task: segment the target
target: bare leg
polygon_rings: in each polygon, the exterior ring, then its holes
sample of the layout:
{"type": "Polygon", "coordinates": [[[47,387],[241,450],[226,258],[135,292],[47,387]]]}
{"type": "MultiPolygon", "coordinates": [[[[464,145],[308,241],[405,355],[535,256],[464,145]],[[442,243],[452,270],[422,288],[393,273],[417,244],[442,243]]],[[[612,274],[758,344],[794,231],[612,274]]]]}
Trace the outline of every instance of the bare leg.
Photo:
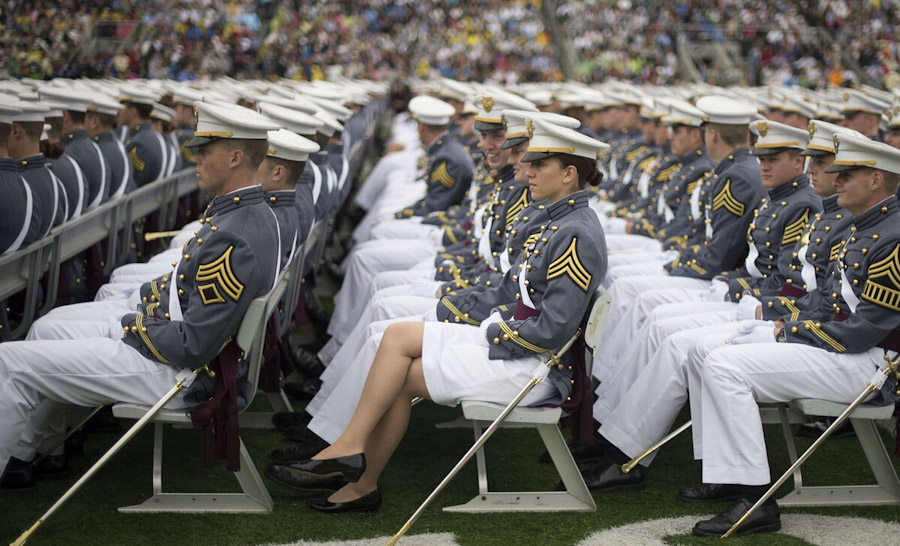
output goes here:
{"type": "Polygon", "coordinates": [[[364,452],[369,443],[369,438],[381,420],[400,402],[405,403],[407,420],[409,402],[413,396],[428,396],[422,379],[420,392],[410,392],[420,390],[406,385],[410,375],[410,368],[415,360],[419,361],[417,376],[422,377],[421,366],[422,340],[424,329],[424,323],[397,323],[388,327],[377,352],[354,415],[343,434],[330,446],[312,458],[317,459],[329,459],[364,452]]]}

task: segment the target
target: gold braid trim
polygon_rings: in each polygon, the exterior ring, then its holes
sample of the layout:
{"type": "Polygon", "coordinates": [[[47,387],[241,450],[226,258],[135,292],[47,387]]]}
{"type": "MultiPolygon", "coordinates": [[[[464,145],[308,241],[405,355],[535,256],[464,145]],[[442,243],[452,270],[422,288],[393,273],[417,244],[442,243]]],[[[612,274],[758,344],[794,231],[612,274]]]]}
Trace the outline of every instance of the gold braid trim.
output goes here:
{"type": "Polygon", "coordinates": [[[544,349],[525,340],[520,337],[517,331],[513,331],[509,325],[504,321],[500,321],[498,324],[503,332],[508,335],[510,341],[530,351],[537,353],[543,353],[550,352],[550,349],[544,349]]]}
{"type": "Polygon", "coordinates": [[[800,311],[791,301],[789,298],[782,296],[777,296],[779,301],[787,310],[791,312],[790,319],[791,321],[795,321],[799,319],[800,311]]]}
{"type": "Polygon", "coordinates": [[[846,347],[841,344],[821,329],[821,327],[817,326],[815,322],[810,320],[805,320],[804,322],[805,327],[827,344],[839,352],[846,352],[846,347]]]}
{"type": "Polygon", "coordinates": [[[478,326],[481,323],[472,319],[467,315],[463,313],[453,304],[445,297],[441,299],[441,303],[457,317],[461,321],[465,322],[469,324],[478,326]]]}
{"type": "Polygon", "coordinates": [[[157,349],[149,337],[145,328],[143,325],[143,315],[138,314],[136,317],[136,322],[137,332],[145,345],[159,361],[166,364],[170,364],[170,361],[164,357],[162,355],[157,349]]]}
{"type": "Polygon", "coordinates": [[[784,228],[783,237],[781,244],[784,245],[789,243],[798,241],[809,222],[809,217],[810,211],[808,207],[804,212],[803,215],[794,222],[784,228]]]}

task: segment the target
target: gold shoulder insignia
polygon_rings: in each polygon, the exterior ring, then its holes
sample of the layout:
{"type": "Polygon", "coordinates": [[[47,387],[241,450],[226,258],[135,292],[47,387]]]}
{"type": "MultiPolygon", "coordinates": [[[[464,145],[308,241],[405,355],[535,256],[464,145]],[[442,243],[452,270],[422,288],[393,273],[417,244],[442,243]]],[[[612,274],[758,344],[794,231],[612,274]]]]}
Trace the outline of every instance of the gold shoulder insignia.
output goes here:
{"type": "Polygon", "coordinates": [[[431,183],[438,182],[445,186],[446,188],[451,189],[455,186],[456,181],[448,171],[446,161],[443,161],[432,173],[430,179],[431,183]]]}
{"type": "Polygon", "coordinates": [[[537,241],[540,237],[540,233],[534,233],[528,237],[525,242],[523,246],[525,248],[529,247],[529,246],[537,241]]]}
{"type": "Polygon", "coordinates": [[[510,206],[506,213],[505,224],[508,229],[515,220],[517,215],[528,205],[527,192],[523,191],[517,201],[510,206]]]}
{"type": "Polygon", "coordinates": [[[830,248],[830,252],[829,261],[834,261],[838,259],[841,249],[844,243],[843,242],[839,242],[830,248]]]}
{"type": "Polygon", "coordinates": [[[800,240],[802,234],[809,222],[810,209],[808,207],[801,216],[795,221],[784,228],[783,237],[781,243],[783,245],[800,240]]]}
{"type": "Polygon", "coordinates": [[[680,166],[677,164],[675,164],[670,167],[661,171],[656,175],[655,179],[660,182],[665,182],[670,180],[674,171],[680,166]]]}
{"type": "Polygon", "coordinates": [[[584,267],[581,263],[577,255],[576,244],[577,238],[573,237],[571,243],[564,253],[548,266],[547,281],[565,274],[569,276],[575,284],[585,291],[588,291],[591,279],[591,275],[584,267]]]}
{"type": "Polygon", "coordinates": [[[713,200],[713,210],[715,211],[724,208],[737,216],[743,216],[745,209],[745,205],[743,204],[734,197],[730,190],[731,179],[727,179],[723,187],[713,200]]]}
{"type": "Polygon", "coordinates": [[[128,154],[129,159],[135,169],[141,172],[145,169],[145,162],[139,158],[137,151],[137,146],[134,146],[128,154]]]}
{"type": "Polygon", "coordinates": [[[181,152],[184,159],[187,163],[192,163],[193,157],[194,155],[190,148],[182,144],[181,148],[181,152]]]}
{"type": "Polygon", "coordinates": [[[879,262],[871,265],[868,270],[868,278],[864,286],[862,298],[868,301],[895,311],[900,311],[900,245],[897,245],[889,256],[879,262]],[[875,281],[881,279],[880,283],[875,281]]]}
{"type": "Polygon", "coordinates": [[[243,285],[234,274],[231,266],[230,259],[234,246],[228,247],[223,254],[212,262],[207,264],[201,264],[198,268],[196,276],[199,291],[204,304],[224,303],[226,301],[219,290],[220,287],[233,301],[238,301],[244,289],[243,285]]]}

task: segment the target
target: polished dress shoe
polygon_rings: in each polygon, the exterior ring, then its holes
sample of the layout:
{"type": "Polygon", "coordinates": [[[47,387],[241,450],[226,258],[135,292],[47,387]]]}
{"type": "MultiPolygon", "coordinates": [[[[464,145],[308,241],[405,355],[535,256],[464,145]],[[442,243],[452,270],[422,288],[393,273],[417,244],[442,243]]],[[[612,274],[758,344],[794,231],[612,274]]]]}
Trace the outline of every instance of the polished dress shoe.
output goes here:
{"type": "Polygon", "coordinates": [[[291,471],[299,474],[312,477],[325,478],[336,476],[341,476],[349,482],[357,482],[364,472],[366,467],[365,453],[358,453],[356,454],[329,459],[318,460],[310,459],[286,465],[291,471]]]}
{"type": "MultiPolygon", "coordinates": [[[[832,417],[826,417],[819,420],[806,423],[799,426],[797,430],[797,435],[812,438],[817,438],[822,435],[827,428],[832,425],[836,419],[832,417]]],[[[830,434],[830,438],[838,438],[855,436],[855,432],[849,420],[846,420],[830,434]]]]}
{"type": "Polygon", "coordinates": [[[678,492],[677,496],[680,500],[688,502],[718,502],[733,501],[739,498],[741,493],[741,489],[739,485],[733,484],[711,484],[703,483],[698,485],[688,486],[683,488],[678,492]]]}
{"type": "MultiPolygon", "coordinates": [[[[65,476],[68,472],[68,457],[64,454],[60,455],[54,455],[48,456],[33,468],[36,478],[56,478],[65,476]]],[[[43,455],[37,454],[35,461],[43,455]]]]}
{"type": "Polygon", "coordinates": [[[6,468],[0,476],[0,491],[7,492],[23,492],[35,489],[36,481],[34,472],[30,465],[30,463],[11,457],[6,468]]]}
{"type": "Polygon", "coordinates": [[[643,474],[643,469],[639,466],[634,467],[629,473],[624,473],[621,469],[621,465],[608,458],[593,465],[583,472],[582,475],[588,488],[593,492],[605,492],[639,490],[644,489],[645,485],[643,474]]]}
{"type": "Polygon", "coordinates": [[[283,431],[286,429],[300,425],[305,426],[310,422],[312,416],[305,412],[278,412],[273,415],[272,420],[273,425],[279,430],[283,431]]]}
{"type": "Polygon", "coordinates": [[[305,378],[318,378],[324,371],[325,367],[316,353],[303,347],[297,347],[293,355],[295,369],[305,378]]]}
{"type": "Polygon", "coordinates": [[[65,441],[64,447],[66,455],[72,457],[80,456],[84,454],[84,448],[85,434],[83,430],[77,430],[70,435],[65,441]]]}
{"type": "MultiPolygon", "coordinates": [[[[693,534],[700,536],[720,536],[727,532],[749,509],[754,503],[744,498],[740,498],[718,515],[708,520],[698,522],[693,529],[693,534]]],[[[765,533],[776,532],[781,529],[781,525],[779,508],[774,501],[769,504],[765,504],[759,507],[735,532],[734,536],[740,536],[755,533],[765,533]]]]}
{"type": "Polygon", "coordinates": [[[121,422],[112,414],[112,405],[104,407],[87,421],[84,426],[84,430],[88,432],[109,433],[119,432],[121,428],[121,422]]]}
{"type": "MultiPolygon", "coordinates": [[[[572,441],[571,437],[566,439],[566,443],[571,453],[573,458],[577,464],[591,464],[602,460],[609,455],[608,442],[604,440],[594,439],[590,442],[586,444],[577,444],[572,441]]],[[[547,464],[553,463],[548,451],[544,451],[539,458],[539,462],[547,464]]]]}
{"type": "Polygon", "coordinates": [[[265,475],[275,482],[299,491],[320,493],[327,492],[334,492],[348,484],[341,476],[336,476],[328,478],[315,478],[295,473],[285,466],[277,465],[271,465],[265,470],[265,475]]]}
{"type": "Polygon", "coordinates": [[[336,514],[351,512],[369,512],[377,510],[382,504],[382,497],[380,491],[376,489],[374,491],[354,500],[346,502],[331,502],[326,498],[316,499],[312,499],[307,503],[309,507],[320,512],[336,514]]]}
{"type": "Polygon", "coordinates": [[[276,449],[270,452],[269,456],[274,462],[286,464],[300,462],[310,459],[330,445],[323,440],[319,440],[314,442],[304,442],[294,446],[276,449]]]}
{"type": "Polygon", "coordinates": [[[311,401],[318,392],[321,387],[321,382],[317,379],[305,379],[301,382],[297,383],[285,383],[282,388],[285,394],[298,401],[311,401]]]}

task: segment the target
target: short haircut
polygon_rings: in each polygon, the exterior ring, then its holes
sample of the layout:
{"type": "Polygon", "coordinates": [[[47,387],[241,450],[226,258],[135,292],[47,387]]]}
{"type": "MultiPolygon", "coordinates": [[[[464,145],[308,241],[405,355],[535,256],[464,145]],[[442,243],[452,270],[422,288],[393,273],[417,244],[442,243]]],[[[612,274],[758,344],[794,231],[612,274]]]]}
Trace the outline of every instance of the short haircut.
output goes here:
{"type": "Polygon", "coordinates": [[[256,171],[268,152],[268,141],[265,139],[221,139],[228,151],[239,149],[244,153],[245,159],[245,166],[251,173],[256,171]]]}
{"type": "Polygon", "coordinates": [[[289,160],[267,156],[267,160],[273,167],[277,165],[284,167],[287,173],[286,179],[293,185],[298,182],[305,169],[306,161],[297,161],[289,160]]]}
{"type": "Polygon", "coordinates": [[[12,130],[12,124],[0,123],[0,142],[4,148],[6,147],[12,130]]]}
{"type": "Polygon", "coordinates": [[[86,114],[83,112],[75,111],[71,110],[67,110],[68,116],[74,123],[79,124],[84,124],[86,114]]]}
{"type": "Polygon", "coordinates": [[[34,142],[39,142],[43,131],[43,122],[30,122],[13,122],[22,127],[28,139],[34,142]]]}
{"type": "Polygon", "coordinates": [[[709,127],[717,131],[727,145],[734,146],[745,146],[748,142],[750,133],[748,125],[740,125],[709,123],[709,127]]]}
{"type": "Polygon", "coordinates": [[[105,128],[111,129],[115,127],[117,120],[116,116],[102,113],[98,112],[89,112],[89,114],[95,117],[99,120],[101,126],[105,128]]]}
{"type": "Polygon", "coordinates": [[[892,194],[896,193],[898,186],[900,186],[900,174],[886,171],[881,171],[883,176],[885,188],[892,194]]]}
{"type": "Polygon", "coordinates": [[[139,117],[143,119],[148,119],[151,117],[153,106],[148,104],[143,104],[131,102],[127,102],[126,105],[129,106],[133,106],[136,110],[139,117]]]}

